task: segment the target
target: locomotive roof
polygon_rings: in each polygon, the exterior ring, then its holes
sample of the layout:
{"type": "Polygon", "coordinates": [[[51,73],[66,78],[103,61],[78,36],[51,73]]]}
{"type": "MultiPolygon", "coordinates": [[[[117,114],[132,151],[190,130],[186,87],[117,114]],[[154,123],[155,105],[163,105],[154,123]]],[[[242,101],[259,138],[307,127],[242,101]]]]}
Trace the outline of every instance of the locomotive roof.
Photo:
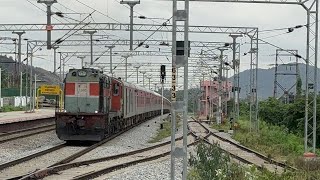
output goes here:
{"type": "Polygon", "coordinates": [[[135,89],[147,92],[158,96],[162,96],[161,95],[155,92],[150,90],[134,84],[122,81],[124,85],[131,88],[135,88],[135,89]]]}
{"type": "MultiPolygon", "coordinates": [[[[125,82],[121,79],[120,79],[113,77],[107,75],[102,73],[99,69],[91,68],[82,68],[83,71],[84,70],[90,71],[95,70],[99,73],[104,76],[107,76],[112,78],[123,83],[125,86],[136,89],[150,93],[160,97],[162,96],[158,93],[137,85],[131,83],[125,82]]],[[[70,72],[77,70],[81,70],[81,69],[69,69],[69,73],[70,72]]],[[[164,99],[168,100],[168,99],[164,97],[164,99]]]]}
{"type": "MultiPolygon", "coordinates": [[[[158,92],[152,91],[150,90],[134,84],[122,81],[121,81],[125,86],[136,89],[150,93],[155,95],[161,97],[161,94],[157,93],[158,92]]],[[[167,98],[163,97],[164,99],[165,100],[166,100],[170,102],[167,98]]]]}

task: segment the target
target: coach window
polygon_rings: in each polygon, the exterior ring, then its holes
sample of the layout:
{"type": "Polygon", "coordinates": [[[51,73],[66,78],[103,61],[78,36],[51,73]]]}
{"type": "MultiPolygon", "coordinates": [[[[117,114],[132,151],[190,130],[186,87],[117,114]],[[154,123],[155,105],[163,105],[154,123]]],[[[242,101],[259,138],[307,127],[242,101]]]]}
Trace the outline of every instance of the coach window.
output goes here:
{"type": "Polygon", "coordinates": [[[114,96],[118,96],[119,94],[119,83],[115,83],[117,84],[114,84],[113,93],[114,96]]]}

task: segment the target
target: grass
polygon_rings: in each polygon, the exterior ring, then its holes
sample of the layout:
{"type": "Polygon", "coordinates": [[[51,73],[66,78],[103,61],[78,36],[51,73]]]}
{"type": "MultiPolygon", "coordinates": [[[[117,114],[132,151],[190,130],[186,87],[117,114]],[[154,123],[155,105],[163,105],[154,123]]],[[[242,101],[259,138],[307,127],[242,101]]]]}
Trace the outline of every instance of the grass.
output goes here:
{"type": "Polygon", "coordinates": [[[218,130],[223,130],[224,132],[228,132],[229,129],[230,131],[230,123],[229,122],[225,122],[220,124],[219,125],[214,123],[214,124],[211,125],[212,128],[218,130]]]}
{"type": "Polygon", "coordinates": [[[0,110],[0,112],[8,112],[15,111],[19,111],[23,110],[23,109],[19,107],[15,107],[10,105],[7,105],[3,106],[0,110]]]}
{"type": "MultiPolygon", "coordinates": [[[[233,138],[240,142],[242,144],[250,148],[258,151],[273,159],[284,162],[290,165],[297,167],[299,171],[293,172],[289,172],[281,177],[285,179],[316,179],[320,179],[320,161],[319,159],[307,161],[303,158],[304,149],[303,138],[289,132],[285,127],[281,127],[268,124],[263,121],[260,121],[260,127],[259,132],[250,132],[249,122],[246,117],[241,117],[239,121],[239,127],[235,134],[233,138]]],[[[318,149],[316,154],[320,153],[318,149]]]]}
{"type": "Polygon", "coordinates": [[[249,121],[246,120],[246,117],[241,117],[239,121],[240,126],[234,135],[234,138],[242,144],[263,153],[269,157],[273,158],[280,161],[287,162],[292,165],[294,165],[294,160],[298,157],[303,155],[304,151],[303,138],[297,136],[291,133],[284,127],[269,125],[263,121],[260,121],[260,128],[259,132],[250,132],[250,128],[249,121]]]}
{"type": "MultiPolygon", "coordinates": [[[[159,142],[165,138],[171,136],[171,116],[169,116],[165,119],[164,120],[163,125],[163,129],[160,129],[160,126],[158,130],[157,129],[157,134],[149,141],[147,142],[152,143],[154,143],[159,142]]],[[[177,117],[176,120],[176,128],[180,127],[181,124],[180,123],[181,120],[180,117],[177,117]]]]}
{"type": "MultiPolygon", "coordinates": [[[[278,160],[288,161],[292,165],[299,169],[293,172],[289,171],[285,171],[284,173],[280,174],[270,172],[265,169],[259,171],[256,167],[247,165],[241,166],[233,164],[228,158],[221,162],[221,158],[217,158],[222,154],[215,146],[211,145],[206,148],[202,145],[197,147],[197,151],[196,155],[190,163],[191,167],[190,171],[188,173],[188,179],[191,180],[216,179],[223,180],[301,180],[316,180],[320,179],[320,159],[306,160],[302,158],[303,152],[303,139],[289,132],[283,127],[269,125],[260,121],[260,133],[249,132],[249,124],[245,117],[241,117],[238,128],[234,137],[237,140],[247,147],[254,149],[278,160]],[[226,164],[223,166],[220,164],[226,164]]],[[[219,126],[213,124],[213,127],[219,127],[223,128],[228,126],[227,124],[219,126]]]]}

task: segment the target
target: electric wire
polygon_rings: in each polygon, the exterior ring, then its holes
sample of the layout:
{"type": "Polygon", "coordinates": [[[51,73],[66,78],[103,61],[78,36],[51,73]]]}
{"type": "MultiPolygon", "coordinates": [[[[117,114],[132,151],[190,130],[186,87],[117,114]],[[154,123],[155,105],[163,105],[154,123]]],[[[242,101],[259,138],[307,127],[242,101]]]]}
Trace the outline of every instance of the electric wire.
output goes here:
{"type": "Polygon", "coordinates": [[[161,30],[165,25],[166,27],[166,22],[171,21],[169,20],[173,18],[172,17],[170,18],[163,23],[162,24],[161,26],[160,26],[154,31],[143,41],[133,50],[135,50],[142,46],[144,43],[145,42],[158,31],[161,30]]]}
{"type": "MultiPolygon", "coordinates": [[[[121,23],[121,22],[117,20],[114,18],[113,18],[106,14],[94,8],[93,8],[90,6],[84,3],[79,0],[74,0],[81,4],[93,10],[94,10],[100,14],[111,19],[116,22],[121,23]]],[[[138,33],[144,36],[149,37],[147,35],[141,32],[137,31],[138,33]]]]}

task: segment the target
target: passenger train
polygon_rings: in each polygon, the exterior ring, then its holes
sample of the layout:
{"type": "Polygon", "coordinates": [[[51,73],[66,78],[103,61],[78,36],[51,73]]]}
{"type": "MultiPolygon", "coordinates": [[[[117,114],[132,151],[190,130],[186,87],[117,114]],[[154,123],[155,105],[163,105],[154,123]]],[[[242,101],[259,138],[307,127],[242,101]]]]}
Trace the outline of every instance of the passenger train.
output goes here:
{"type": "MultiPolygon", "coordinates": [[[[70,69],[64,80],[64,112],[56,112],[55,116],[56,126],[56,132],[59,139],[67,141],[99,141],[118,132],[131,127],[141,122],[161,114],[161,95],[157,93],[130,83],[125,82],[118,78],[111,77],[96,69],[88,68],[70,69]]],[[[171,105],[168,99],[164,98],[164,113],[168,113],[171,105]]]]}

